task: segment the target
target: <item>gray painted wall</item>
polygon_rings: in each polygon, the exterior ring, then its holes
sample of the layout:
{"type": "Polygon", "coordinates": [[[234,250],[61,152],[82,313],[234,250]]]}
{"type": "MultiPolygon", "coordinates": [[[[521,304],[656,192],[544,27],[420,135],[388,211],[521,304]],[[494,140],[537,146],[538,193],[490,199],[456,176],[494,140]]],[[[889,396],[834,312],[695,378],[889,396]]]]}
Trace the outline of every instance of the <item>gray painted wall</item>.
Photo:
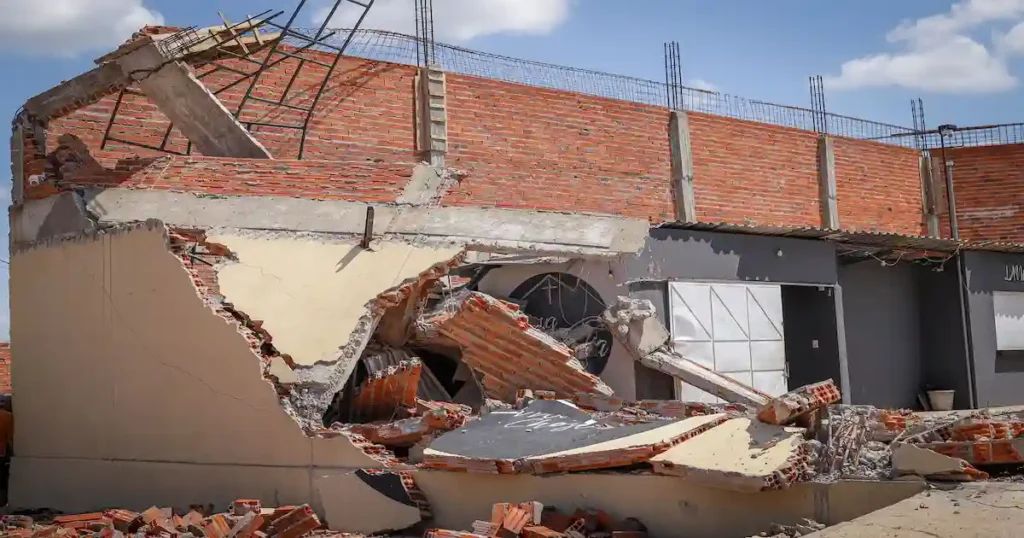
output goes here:
{"type": "Polygon", "coordinates": [[[1024,372],[997,372],[995,323],[992,291],[1024,292],[1024,282],[1012,282],[1005,279],[1007,264],[1024,264],[1024,255],[977,252],[966,252],[965,259],[968,277],[970,319],[975,369],[977,398],[979,407],[1024,404],[1024,372]]]}
{"type": "Polygon", "coordinates": [[[837,280],[835,245],[822,241],[739,234],[700,232],[666,228],[653,229],[640,256],[625,261],[628,279],[675,280],[761,281],[783,283],[833,285],[837,280]]]}
{"type": "Polygon", "coordinates": [[[956,391],[954,404],[957,409],[970,408],[968,363],[961,320],[957,272],[955,261],[946,262],[942,272],[924,266],[915,268],[918,285],[920,304],[920,336],[922,348],[922,383],[937,389],[952,389],[956,391]]]}
{"type": "Polygon", "coordinates": [[[906,264],[885,267],[874,261],[839,266],[839,282],[843,290],[843,307],[845,323],[846,347],[851,390],[850,399],[853,404],[869,404],[881,407],[917,407],[916,397],[921,387],[920,313],[914,267],[906,264]]]}

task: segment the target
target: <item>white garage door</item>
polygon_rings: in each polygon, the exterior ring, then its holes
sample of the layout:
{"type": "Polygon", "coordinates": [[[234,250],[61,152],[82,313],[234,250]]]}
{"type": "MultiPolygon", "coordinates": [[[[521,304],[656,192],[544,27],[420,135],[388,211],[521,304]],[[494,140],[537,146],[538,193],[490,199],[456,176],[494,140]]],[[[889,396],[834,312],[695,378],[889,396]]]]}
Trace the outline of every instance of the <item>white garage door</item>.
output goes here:
{"type": "MultiPolygon", "coordinates": [[[[787,393],[787,387],[781,289],[780,285],[671,282],[669,286],[671,317],[671,331],[674,348],[685,357],[773,396],[787,393]]],[[[718,403],[720,399],[684,383],[680,388],[680,400],[718,403]]]]}

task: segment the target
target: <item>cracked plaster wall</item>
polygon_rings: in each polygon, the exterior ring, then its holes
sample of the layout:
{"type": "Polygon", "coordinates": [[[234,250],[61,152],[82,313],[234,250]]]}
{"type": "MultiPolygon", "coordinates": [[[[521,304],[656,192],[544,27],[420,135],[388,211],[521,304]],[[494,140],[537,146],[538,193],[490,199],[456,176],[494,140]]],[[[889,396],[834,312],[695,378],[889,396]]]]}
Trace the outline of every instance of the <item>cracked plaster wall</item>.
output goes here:
{"type": "Polygon", "coordinates": [[[274,345],[282,355],[289,355],[297,366],[308,366],[320,361],[338,360],[339,349],[347,343],[360,318],[366,313],[366,304],[382,292],[418,275],[435,264],[455,257],[462,250],[457,247],[428,247],[396,242],[376,242],[368,249],[362,249],[356,240],[332,242],[317,238],[296,236],[241,234],[212,234],[207,237],[210,242],[225,245],[237,258],[239,262],[223,264],[216,269],[221,293],[236,308],[254,319],[264,320],[263,327],[273,338],[274,345]]]}
{"type": "Polygon", "coordinates": [[[217,316],[198,294],[179,258],[168,250],[168,233],[162,224],[153,222],[39,245],[13,252],[11,263],[12,336],[23,359],[13,366],[13,378],[20,394],[10,492],[12,504],[78,511],[117,505],[138,508],[137,501],[124,502],[134,486],[124,484],[145,478],[146,488],[169,502],[214,502],[229,498],[259,496],[268,503],[313,502],[309,473],[326,468],[378,468],[383,466],[343,437],[325,439],[308,437],[282,408],[272,385],[262,377],[262,366],[234,322],[217,316]]]}

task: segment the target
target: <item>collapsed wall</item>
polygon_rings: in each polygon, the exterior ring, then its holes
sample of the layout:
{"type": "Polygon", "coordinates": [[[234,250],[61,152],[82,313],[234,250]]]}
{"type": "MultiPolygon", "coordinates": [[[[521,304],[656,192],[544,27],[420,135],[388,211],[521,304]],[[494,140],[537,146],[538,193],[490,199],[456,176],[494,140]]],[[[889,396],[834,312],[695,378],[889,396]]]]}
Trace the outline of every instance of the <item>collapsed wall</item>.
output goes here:
{"type": "MultiPolygon", "coordinates": [[[[62,240],[50,240],[14,251],[10,274],[17,284],[10,299],[17,314],[12,322],[12,337],[18,342],[22,365],[14,367],[15,384],[28,388],[18,400],[17,455],[12,462],[11,503],[17,506],[47,506],[68,511],[90,510],[102,505],[144,508],[154,503],[185,507],[199,499],[224,505],[239,497],[255,497],[282,504],[318,503],[318,484],[331,476],[387,466],[387,459],[373,454],[355,436],[309,436],[281,404],[273,382],[265,378],[260,338],[195,287],[204,283],[200,273],[188,270],[170,247],[171,237],[163,224],[153,221],[62,240]],[[61,297],[60,308],[45,298],[61,297]]],[[[279,276],[293,287],[276,285],[286,293],[295,293],[295,281],[279,276]]],[[[269,314],[287,316],[287,307],[269,314]]]]}

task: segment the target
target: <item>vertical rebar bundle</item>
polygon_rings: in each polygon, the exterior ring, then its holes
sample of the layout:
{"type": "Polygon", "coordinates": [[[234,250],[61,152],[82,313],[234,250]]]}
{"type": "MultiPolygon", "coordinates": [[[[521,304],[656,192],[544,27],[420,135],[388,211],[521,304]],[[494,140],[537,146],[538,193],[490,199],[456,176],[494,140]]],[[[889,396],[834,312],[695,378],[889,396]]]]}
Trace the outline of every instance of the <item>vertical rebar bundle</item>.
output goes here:
{"type": "Polygon", "coordinates": [[[680,49],[678,41],[673,41],[664,44],[665,77],[667,100],[666,106],[672,110],[681,110],[684,108],[683,95],[683,85],[680,49]]]}

